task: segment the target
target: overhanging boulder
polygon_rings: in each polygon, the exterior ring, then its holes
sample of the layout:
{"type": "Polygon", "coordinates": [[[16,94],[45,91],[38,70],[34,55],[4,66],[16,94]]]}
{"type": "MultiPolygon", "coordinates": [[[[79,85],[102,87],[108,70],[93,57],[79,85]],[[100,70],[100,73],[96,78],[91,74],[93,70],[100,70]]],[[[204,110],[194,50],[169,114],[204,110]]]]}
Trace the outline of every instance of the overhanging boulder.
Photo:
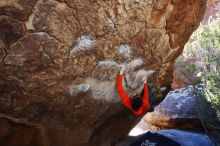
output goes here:
{"type": "MultiPolygon", "coordinates": [[[[126,91],[130,94],[141,91],[142,85],[142,76],[148,76],[149,71],[154,71],[153,75],[149,76],[148,83],[153,87],[154,104],[159,104],[170,89],[174,60],[182,51],[184,45],[193,31],[197,28],[204,15],[206,0],[161,0],[157,1],[151,0],[110,0],[104,1],[98,0],[11,0],[0,0],[0,112],[12,118],[19,119],[25,119],[26,123],[33,123],[44,129],[47,137],[43,139],[47,145],[60,146],[68,146],[72,145],[79,146],[108,146],[113,145],[127,134],[131,128],[141,118],[133,115],[123,107],[115,90],[115,81],[120,64],[126,64],[128,69],[126,73],[126,91]]],[[[38,145],[37,142],[30,145],[38,145]]],[[[25,137],[21,134],[21,138],[25,137]]]]}

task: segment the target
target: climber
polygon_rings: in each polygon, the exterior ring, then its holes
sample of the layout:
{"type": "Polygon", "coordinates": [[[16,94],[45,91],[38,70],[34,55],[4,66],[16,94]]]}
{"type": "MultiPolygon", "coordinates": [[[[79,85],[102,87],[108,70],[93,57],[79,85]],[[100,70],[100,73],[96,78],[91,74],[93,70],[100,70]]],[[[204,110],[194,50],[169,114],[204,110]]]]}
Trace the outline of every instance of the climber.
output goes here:
{"type": "Polygon", "coordinates": [[[122,65],[120,71],[120,72],[117,78],[117,88],[118,94],[119,94],[124,105],[126,107],[132,111],[135,115],[140,115],[146,112],[147,111],[152,112],[154,110],[152,104],[152,99],[149,99],[149,97],[152,98],[151,92],[148,87],[146,83],[146,77],[144,80],[144,86],[143,93],[143,97],[136,95],[135,95],[132,97],[128,97],[125,92],[122,85],[122,81],[123,75],[126,69],[124,65],[122,65]]]}

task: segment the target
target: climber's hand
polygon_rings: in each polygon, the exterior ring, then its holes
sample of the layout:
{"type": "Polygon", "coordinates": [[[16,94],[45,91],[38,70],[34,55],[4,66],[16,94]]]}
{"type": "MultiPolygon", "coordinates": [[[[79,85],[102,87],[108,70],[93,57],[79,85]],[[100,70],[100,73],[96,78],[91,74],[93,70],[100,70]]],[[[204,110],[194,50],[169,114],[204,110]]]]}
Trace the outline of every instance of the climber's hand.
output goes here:
{"type": "Polygon", "coordinates": [[[126,69],[125,65],[121,65],[120,74],[121,75],[123,75],[124,74],[126,69]]]}
{"type": "Polygon", "coordinates": [[[146,84],[147,83],[146,78],[145,76],[143,79],[144,84],[146,84]]]}

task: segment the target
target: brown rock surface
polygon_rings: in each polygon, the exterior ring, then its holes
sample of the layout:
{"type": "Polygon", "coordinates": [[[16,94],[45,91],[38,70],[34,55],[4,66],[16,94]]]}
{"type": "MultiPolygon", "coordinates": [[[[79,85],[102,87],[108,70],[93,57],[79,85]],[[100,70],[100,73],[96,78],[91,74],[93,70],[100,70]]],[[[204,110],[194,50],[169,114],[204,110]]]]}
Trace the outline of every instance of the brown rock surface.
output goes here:
{"type": "Polygon", "coordinates": [[[185,86],[190,85],[190,82],[186,80],[181,79],[183,80],[179,79],[179,78],[177,75],[176,77],[174,73],[173,77],[173,81],[171,85],[172,87],[172,89],[178,89],[183,87],[187,87],[185,86]]]}
{"type": "Polygon", "coordinates": [[[4,115],[1,114],[0,117],[0,133],[1,143],[0,145],[9,146],[45,146],[49,145],[43,140],[48,137],[47,136],[44,130],[41,126],[32,123],[28,123],[28,122],[21,119],[17,119],[4,115]]]}
{"type": "MultiPolygon", "coordinates": [[[[0,0],[0,7],[0,112],[12,118],[25,119],[25,123],[33,123],[44,129],[46,137],[40,133],[40,137],[44,144],[54,146],[84,146],[108,146],[113,145],[127,134],[133,125],[141,118],[133,115],[123,107],[115,90],[115,81],[120,64],[126,64],[128,69],[126,73],[126,90],[130,95],[141,90],[143,77],[148,76],[151,70],[156,72],[148,78],[149,84],[153,87],[154,103],[158,105],[170,89],[174,60],[182,51],[184,45],[193,31],[197,28],[203,16],[207,0],[159,0],[155,1],[133,0],[124,1],[120,0],[110,0],[106,1],[94,0],[0,0]],[[158,90],[162,87],[166,87],[166,90],[158,90]]],[[[20,126],[21,132],[12,134],[11,140],[21,138],[28,134],[27,141],[20,141],[21,145],[41,145],[36,135],[36,129],[30,127],[20,126]]],[[[7,129],[3,129],[3,135],[0,139],[0,143],[4,142],[4,134],[7,135],[7,129]]],[[[11,122],[12,126],[16,127],[17,123],[11,122]]],[[[5,146],[13,145],[13,143],[5,143],[5,146]]],[[[1,123],[4,119],[0,119],[1,123]]]]}

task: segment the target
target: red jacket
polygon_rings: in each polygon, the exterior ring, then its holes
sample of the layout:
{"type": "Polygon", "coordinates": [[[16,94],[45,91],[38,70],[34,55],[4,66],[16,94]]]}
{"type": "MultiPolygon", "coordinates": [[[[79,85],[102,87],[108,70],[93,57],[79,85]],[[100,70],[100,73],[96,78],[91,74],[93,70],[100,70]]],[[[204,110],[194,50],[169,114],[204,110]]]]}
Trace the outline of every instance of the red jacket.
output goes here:
{"type": "Polygon", "coordinates": [[[138,111],[134,111],[131,106],[131,98],[127,96],[124,90],[122,85],[122,81],[123,75],[120,75],[119,73],[117,80],[117,90],[120,96],[122,101],[125,106],[126,107],[131,110],[134,114],[139,115],[140,115],[149,109],[150,109],[149,97],[149,93],[148,88],[146,82],[144,85],[144,96],[142,97],[143,99],[143,104],[139,109],[138,111]]]}

